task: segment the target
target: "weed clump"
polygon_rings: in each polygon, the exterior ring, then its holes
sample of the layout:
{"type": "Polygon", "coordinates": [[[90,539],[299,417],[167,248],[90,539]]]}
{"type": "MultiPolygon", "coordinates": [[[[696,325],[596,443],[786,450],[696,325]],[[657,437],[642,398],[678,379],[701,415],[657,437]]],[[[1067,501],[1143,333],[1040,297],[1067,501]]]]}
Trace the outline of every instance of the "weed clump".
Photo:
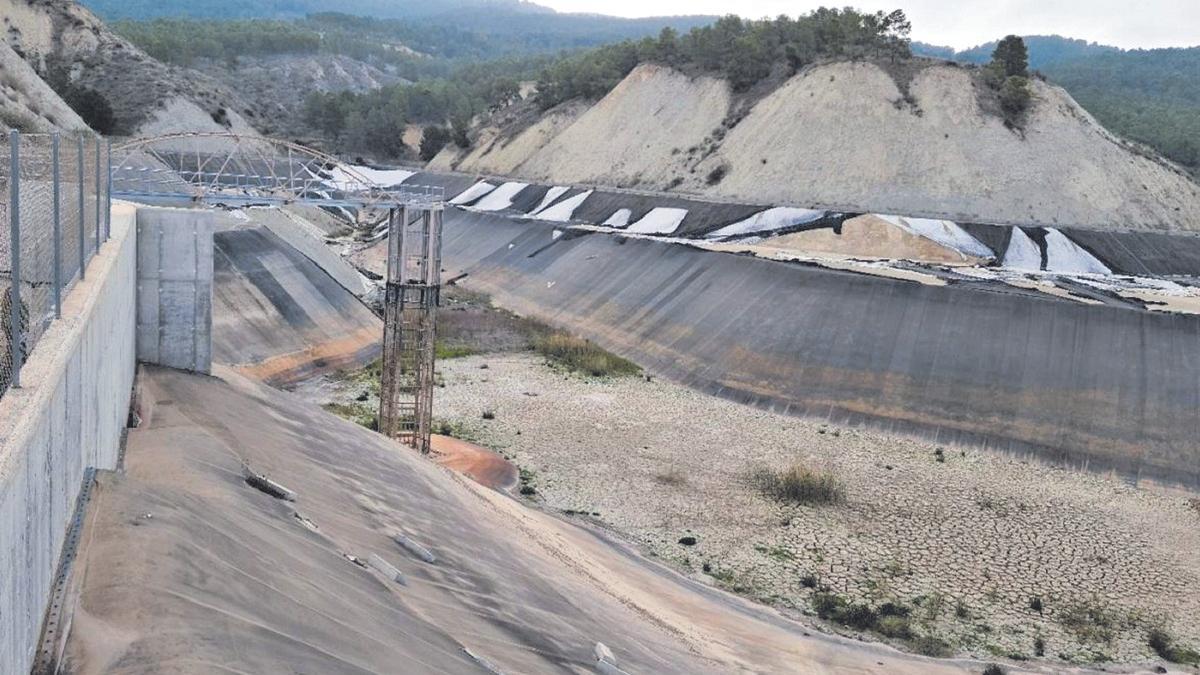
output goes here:
{"type": "Polygon", "coordinates": [[[1161,658],[1172,663],[1200,665],[1200,653],[1195,650],[1177,645],[1173,637],[1164,628],[1152,628],[1148,634],[1148,646],[1161,658]]]}
{"type": "Polygon", "coordinates": [[[801,465],[795,465],[782,471],[765,468],[755,470],[750,477],[751,484],[764,494],[781,502],[809,505],[831,505],[843,503],[845,499],[845,488],[841,480],[828,471],[815,471],[801,465]]]}
{"type": "Polygon", "coordinates": [[[461,358],[474,355],[479,352],[475,348],[464,344],[451,344],[438,340],[435,344],[435,357],[437,360],[461,358]]]}
{"type": "Polygon", "coordinates": [[[555,333],[537,340],[534,344],[535,350],[554,364],[561,366],[570,371],[582,373],[596,377],[610,377],[639,374],[642,370],[631,361],[615,355],[599,347],[590,341],[561,333],[555,333]]]}
{"type": "Polygon", "coordinates": [[[1108,643],[1113,639],[1115,619],[1110,611],[1096,598],[1073,602],[1065,606],[1058,614],[1057,619],[1061,625],[1076,636],[1081,642],[1108,643]]]}
{"type": "Polygon", "coordinates": [[[330,402],[322,406],[325,410],[373,431],[379,430],[377,411],[370,406],[362,403],[344,403],[330,402]]]}
{"type": "Polygon", "coordinates": [[[945,658],[951,656],[953,652],[949,643],[943,639],[933,635],[922,635],[912,641],[912,645],[916,652],[922,655],[937,658],[945,658]]]}

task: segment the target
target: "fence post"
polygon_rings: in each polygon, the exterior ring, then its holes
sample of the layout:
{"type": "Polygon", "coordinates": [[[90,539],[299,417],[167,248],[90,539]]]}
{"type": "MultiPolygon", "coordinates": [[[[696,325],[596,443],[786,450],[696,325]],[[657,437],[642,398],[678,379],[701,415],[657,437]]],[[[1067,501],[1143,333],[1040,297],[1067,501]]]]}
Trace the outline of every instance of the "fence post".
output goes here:
{"type": "Polygon", "coordinates": [[[62,284],[61,261],[61,210],[60,206],[61,192],[60,157],[60,135],[56,131],[52,137],[53,204],[53,235],[52,239],[53,253],[53,288],[55,307],[55,318],[61,318],[61,302],[62,284]]]}
{"type": "Polygon", "coordinates": [[[9,135],[10,143],[10,235],[11,275],[9,289],[9,316],[8,345],[11,368],[10,387],[20,388],[20,371],[24,359],[23,348],[22,304],[20,297],[20,186],[20,133],[16,130],[11,130],[9,135]]]}
{"type": "Polygon", "coordinates": [[[79,275],[81,280],[85,277],[86,261],[85,249],[86,245],[86,217],[84,163],[84,137],[80,133],[77,137],[77,151],[78,185],[79,190],[78,203],[79,222],[78,226],[79,234],[79,275]]]}
{"type": "Polygon", "coordinates": [[[113,171],[111,153],[111,140],[106,140],[106,163],[107,169],[106,173],[105,194],[106,209],[105,210],[105,236],[106,242],[111,236],[112,197],[111,192],[112,185],[113,171]]]}
{"type": "Polygon", "coordinates": [[[100,192],[102,184],[101,179],[101,148],[100,137],[97,135],[95,139],[95,186],[94,195],[95,199],[96,231],[96,253],[98,253],[102,242],[101,223],[101,205],[100,192]]]}

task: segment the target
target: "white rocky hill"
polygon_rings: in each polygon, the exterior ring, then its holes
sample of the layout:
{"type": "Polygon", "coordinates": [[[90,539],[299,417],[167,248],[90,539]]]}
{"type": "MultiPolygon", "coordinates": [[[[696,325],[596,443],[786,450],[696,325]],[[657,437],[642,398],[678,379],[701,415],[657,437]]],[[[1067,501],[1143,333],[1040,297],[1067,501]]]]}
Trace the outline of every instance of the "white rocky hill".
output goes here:
{"type": "Polygon", "coordinates": [[[919,63],[905,93],[889,73],[870,62],[838,62],[809,67],[756,101],[739,100],[722,80],[706,76],[692,77],[663,66],[641,65],[598,103],[566,103],[531,122],[482,126],[474,147],[460,153],[452,146],[431,162],[431,168],[511,175],[548,182],[595,184],[658,190],[666,189],[754,202],[945,218],[962,222],[1062,225],[1124,230],[1200,230],[1200,186],[1173,164],[1106,131],[1061,88],[1034,80],[1034,101],[1023,129],[1008,129],[1000,115],[991,113],[974,72],[954,64],[930,61],[919,63]]]}

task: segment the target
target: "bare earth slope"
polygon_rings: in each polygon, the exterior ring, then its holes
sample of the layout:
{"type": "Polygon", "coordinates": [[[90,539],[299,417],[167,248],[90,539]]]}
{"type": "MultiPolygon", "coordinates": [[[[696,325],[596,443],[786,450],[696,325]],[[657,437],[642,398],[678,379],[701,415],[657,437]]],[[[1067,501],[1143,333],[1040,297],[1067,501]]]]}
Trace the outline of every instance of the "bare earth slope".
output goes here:
{"type": "Polygon", "coordinates": [[[87,128],[83,121],[37,74],[29,65],[6,44],[0,43],[0,72],[4,73],[0,81],[0,122],[7,126],[29,132],[38,132],[82,130],[87,128]]]}
{"type": "Polygon", "coordinates": [[[65,68],[72,83],[102,93],[113,109],[117,135],[139,135],[180,131],[234,131],[253,134],[252,120],[261,115],[213,79],[190,70],[163,65],[115,34],[87,9],[69,0],[0,0],[0,15],[3,19],[7,44],[44,77],[57,68],[65,68]]]}
{"type": "Polygon", "coordinates": [[[462,170],[516,174],[535,179],[653,189],[670,188],[755,202],[940,217],[969,222],[1072,225],[1110,229],[1200,230],[1200,187],[1176,167],[1114,138],[1058,87],[1034,80],[1035,101],[1023,134],[1006,128],[1001,118],[980,106],[970,71],[950,64],[930,63],[919,69],[909,87],[916,107],[908,105],[893,78],[874,64],[844,62],[815,66],[797,74],[742,115],[731,115],[733,100],[725,83],[708,77],[692,78],[662,66],[641,65],[611,92],[556,135],[539,144],[527,135],[509,146],[526,154],[524,159],[477,152],[456,164],[462,170]]]}
{"type": "Polygon", "coordinates": [[[234,67],[224,61],[203,61],[195,67],[226,85],[244,100],[255,106],[262,113],[257,126],[265,133],[277,133],[293,132],[298,128],[304,100],[311,92],[329,92],[344,91],[363,92],[404,81],[398,77],[387,73],[366,63],[343,55],[329,54],[295,55],[287,54],[252,58],[243,56],[234,67]]]}

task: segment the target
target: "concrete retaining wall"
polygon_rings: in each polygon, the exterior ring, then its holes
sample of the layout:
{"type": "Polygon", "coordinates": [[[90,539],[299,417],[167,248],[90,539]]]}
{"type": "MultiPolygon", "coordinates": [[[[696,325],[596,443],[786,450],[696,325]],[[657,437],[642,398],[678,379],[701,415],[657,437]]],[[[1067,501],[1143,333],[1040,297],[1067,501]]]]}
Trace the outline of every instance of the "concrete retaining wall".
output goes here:
{"type": "Polygon", "coordinates": [[[22,372],[23,388],[8,391],[0,400],[0,673],[27,673],[30,669],[63,542],[86,468],[113,469],[117,464],[135,370],[134,333],[135,329],[136,235],[134,207],[117,205],[112,214],[112,236],[89,265],[86,277],[64,298],[62,319],[53,323],[35,347],[22,372]]]}
{"type": "Polygon", "coordinates": [[[216,215],[206,210],[143,208],[137,212],[137,356],[139,361],[206,374],[211,371],[212,343],[213,233],[216,215]]]}

